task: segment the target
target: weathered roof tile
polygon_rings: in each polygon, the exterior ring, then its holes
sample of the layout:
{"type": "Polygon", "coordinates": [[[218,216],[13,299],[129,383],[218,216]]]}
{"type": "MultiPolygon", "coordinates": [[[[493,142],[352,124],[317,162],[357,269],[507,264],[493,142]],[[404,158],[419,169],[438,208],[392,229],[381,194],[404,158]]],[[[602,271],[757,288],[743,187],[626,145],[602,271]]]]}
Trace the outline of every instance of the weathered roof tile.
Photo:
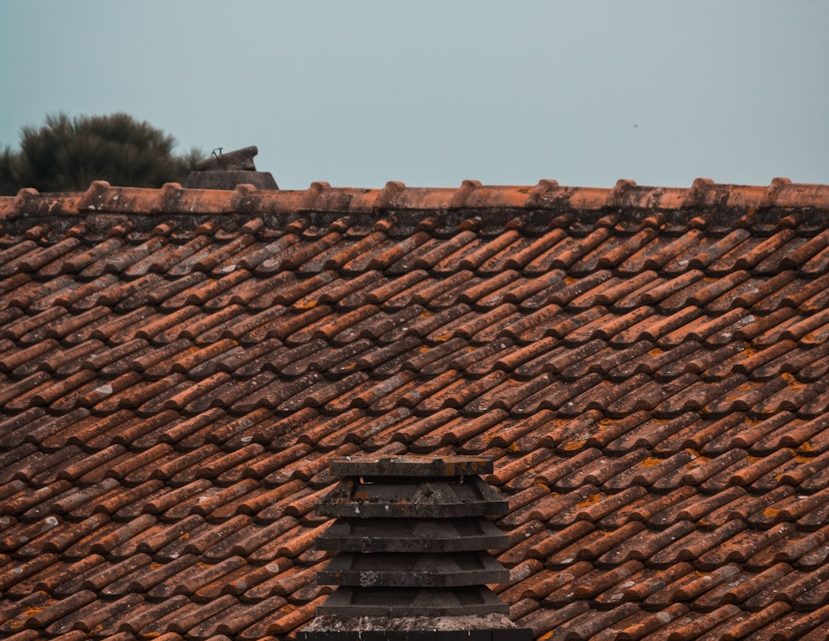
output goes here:
{"type": "Polygon", "coordinates": [[[515,617],[545,638],[589,639],[738,638],[758,632],[769,638],[823,638],[827,624],[829,489],[829,315],[829,188],[778,181],[771,188],[726,186],[698,180],[690,190],[645,188],[623,182],[613,190],[568,188],[544,181],[534,188],[464,186],[456,190],[410,189],[395,183],[383,190],[339,190],[320,184],[304,192],[115,189],[99,182],[83,195],[40,195],[30,191],[0,202],[0,488],[6,510],[0,520],[0,582],[7,596],[0,628],[21,641],[132,641],[151,634],[168,641],[215,638],[270,639],[308,621],[323,592],[311,582],[325,555],[311,546],[327,522],[312,510],[330,483],[329,458],[362,452],[481,453],[497,460],[491,480],[510,495],[509,546],[499,557],[515,571],[501,591],[515,617]]]}

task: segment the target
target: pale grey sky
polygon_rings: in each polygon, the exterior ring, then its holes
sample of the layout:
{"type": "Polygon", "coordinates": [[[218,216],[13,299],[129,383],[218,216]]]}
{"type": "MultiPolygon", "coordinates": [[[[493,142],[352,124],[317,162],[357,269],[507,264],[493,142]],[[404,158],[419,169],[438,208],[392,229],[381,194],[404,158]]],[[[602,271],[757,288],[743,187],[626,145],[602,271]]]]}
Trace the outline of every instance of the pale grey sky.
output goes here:
{"type": "Polygon", "coordinates": [[[623,176],[641,184],[688,185],[699,175],[723,182],[766,184],[776,175],[802,182],[829,182],[829,1],[643,1],[493,2],[475,1],[363,2],[180,0],[0,0],[0,144],[17,144],[20,126],[41,123],[46,114],[62,110],[73,115],[125,111],[175,135],[181,149],[259,145],[258,168],[272,171],[282,188],[303,188],[315,179],[341,186],[379,186],[394,178],[412,185],[457,185],[465,177],[496,184],[534,184],[541,177],[558,179],[563,184],[608,186],[623,176]]]}

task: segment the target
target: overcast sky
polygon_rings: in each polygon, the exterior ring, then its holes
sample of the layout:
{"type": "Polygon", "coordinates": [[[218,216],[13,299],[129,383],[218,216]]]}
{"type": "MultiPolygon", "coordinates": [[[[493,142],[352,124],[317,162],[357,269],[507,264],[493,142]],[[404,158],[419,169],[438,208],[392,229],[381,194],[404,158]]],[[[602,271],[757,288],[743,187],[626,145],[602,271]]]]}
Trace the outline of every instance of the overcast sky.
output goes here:
{"type": "Polygon", "coordinates": [[[535,184],[540,177],[558,179],[562,184],[609,186],[622,176],[644,184],[684,186],[700,175],[722,182],[766,184],[777,175],[799,182],[829,182],[829,1],[717,1],[493,2],[472,1],[366,2],[182,1],[0,0],[0,144],[17,144],[20,126],[41,123],[46,114],[62,110],[74,115],[125,111],[175,135],[181,149],[259,145],[258,168],[271,171],[282,188],[303,188],[316,179],[338,186],[379,186],[394,178],[412,185],[456,185],[466,177],[493,184],[535,184]]]}

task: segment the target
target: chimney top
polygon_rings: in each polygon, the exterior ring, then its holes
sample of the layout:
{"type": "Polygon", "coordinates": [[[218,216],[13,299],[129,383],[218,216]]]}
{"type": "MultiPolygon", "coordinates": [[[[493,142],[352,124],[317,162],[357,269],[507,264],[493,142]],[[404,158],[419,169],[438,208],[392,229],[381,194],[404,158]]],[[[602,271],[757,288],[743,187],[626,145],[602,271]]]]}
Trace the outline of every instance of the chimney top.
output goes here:
{"type": "Polygon", "coordinates": [[[332,460],[331,471],[343,480],[318,503],[318,514],[336,517],[337,521],[317,539],[317,548],[339,553],[317,577],[320,584],[338,586],[317,610],[317,616],[297,637],[302,641],[521,641],[529,641],[531,630],[516,627],[508,617],[508,608],[486,584],[506,582],[510,573],[486,551],[506,545],[508,538],[486,517],[501,516],[508,511],[507,501],[478,476],[494,471],[491,459],[467,456],[429,457],[405,456],[389,458],[340,457],[332,460]]]}

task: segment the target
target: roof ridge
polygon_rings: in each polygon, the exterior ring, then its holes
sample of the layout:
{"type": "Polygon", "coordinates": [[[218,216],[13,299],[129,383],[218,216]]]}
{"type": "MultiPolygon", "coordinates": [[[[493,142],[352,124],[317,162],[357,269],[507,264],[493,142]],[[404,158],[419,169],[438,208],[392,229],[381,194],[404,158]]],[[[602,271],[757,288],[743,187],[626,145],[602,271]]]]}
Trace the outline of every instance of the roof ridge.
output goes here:
{"type": "Polygon", "coordinates": [[[557,181],[541,179],[535,186],[503,186],[483,185],[476,181],[466,180],[457,188],[406,187],[403,182],[391,181],[382,188],[333,187],[324,182],[314,182],[306,190],[259,190],[251,185],[240,185],[234,190],[187,189],[176,183],[167,183],[160,188],[118,187],[103,181],[94,181],[85,192],[41,193],[34,189],[21,189],[15,197],[0,197],[0,220],[13,218],[100,213],[144,215],[241,214],[290,214],[304,212],[344,214],[369,213],[381,210],[425,210],[442,211],[462,209],[497,210],[594,211],[612,209],[664,211],[712,208],[719,210],[796,209],[829,210],[829,185],[794,183],[785,178],[774,178],[768,186],[721,184],[699,177],[690,187],[665,187],[639,186],[628,180],[619,180],[613,188],[561,186],[557,181]]]}

